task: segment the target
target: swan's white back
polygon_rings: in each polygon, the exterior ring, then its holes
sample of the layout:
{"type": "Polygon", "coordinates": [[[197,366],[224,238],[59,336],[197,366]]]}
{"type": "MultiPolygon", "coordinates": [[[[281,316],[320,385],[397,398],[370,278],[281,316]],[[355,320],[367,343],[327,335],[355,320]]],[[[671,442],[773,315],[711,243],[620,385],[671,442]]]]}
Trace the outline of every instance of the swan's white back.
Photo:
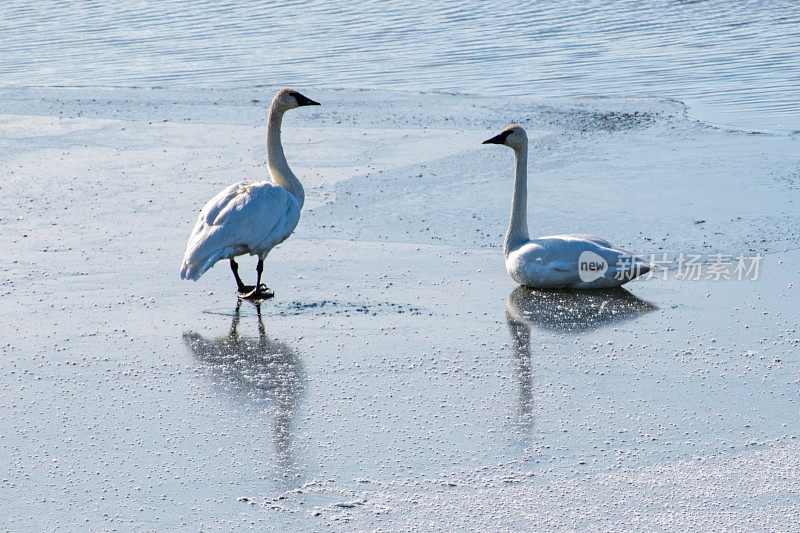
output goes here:
{"type": "Polygon", "coordinates": [[[232,185],[221,191],[204,206],[187,245],[181,268],[181,278],[196,280],[219,260],[245,254],[266,256],[272,248],[287,238],[293,231],[299,221],[302,203],[284,188],[268,182],[249,184],[243,182],[232,185]]]}

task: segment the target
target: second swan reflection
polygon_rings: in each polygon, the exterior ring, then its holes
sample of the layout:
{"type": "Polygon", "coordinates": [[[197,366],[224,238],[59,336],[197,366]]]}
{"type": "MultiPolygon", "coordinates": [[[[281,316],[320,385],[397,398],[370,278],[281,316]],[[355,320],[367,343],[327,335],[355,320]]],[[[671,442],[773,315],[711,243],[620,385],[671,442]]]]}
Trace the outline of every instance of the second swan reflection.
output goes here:
{"type": "Polygon", "coordinates": [[[304,367],[298,354],[290,345],[268,337],[263,323],[260,304],[256,304],[259,337],[246,337],[238,333],[240,318],[241,301],[237,301],[229,334],[218,338],[207,338],[195,332],[183,333],[183,341],[194,357],[209,368],[212,381],[237,400],[264,401],[273,416],[274,438],[279,475],[290,483],[296,482],[299,475],[292,454],[292,441],[293,423],[306,382],[304,367]]]}
{"type": "Polygon", "coordinates": [[[532,329],[561,333],[578,333],[597,329],[632,319],[657,309],[655,305],[638,298],[623,288],[593,291],[567,290],[538,290],[518,285],[509,295],[506,310],[506,319],[517,362],[517,374],[519,386],[519,427],[524,434],[532,429],[534,420],[533,365],[530,346],[532,329]]]}
{"type": "Polygon", "coordinates": [[[538,290],[519,285],[509,295],[507,305],[507,316],[539,329],[565,333],[575,333],[597,329],[632,319],[657,309],[655,305],[639,298],[623,288],[617,288],[591,291],[571,290],[538,290]]]}

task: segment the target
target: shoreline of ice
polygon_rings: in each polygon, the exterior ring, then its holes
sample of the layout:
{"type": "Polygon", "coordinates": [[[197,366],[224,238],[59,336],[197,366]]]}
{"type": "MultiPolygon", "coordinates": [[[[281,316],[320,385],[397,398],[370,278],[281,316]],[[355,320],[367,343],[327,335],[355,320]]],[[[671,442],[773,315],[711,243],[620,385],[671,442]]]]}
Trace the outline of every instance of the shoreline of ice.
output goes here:
{"type": "MultiPolygon", "coordinates": [[[[5,421],[0,437],[1,522],[5,527],[199,527],[404,528],[437,520],[444,512],[465,528],[496,518],[501,529],[536,526],[634,527],[677,520],[722,528],[752,514],[764,524],[791,524],[797,507],[797,341],[798,157],[793,136],[752,135],[716,129],[687,119],[683,106],[666,101],[567,100],[559,102],[389,91],[304,90],[323,107],[286,116],[283,132],[288,161],[305,185],[311,206],[303,212],[297,233],[271,254],[264,273],[277,298],[264,304],[261,323],[251,306],[234,322],[236,299],[228,270],[219,264],[196,283],[180,282],[176,271],[196,212],[218,188],[243,177],[263,178],[266,110],[272,91],[253,91],[0,91],[5,98],[0,117],[1,194],[9,201],[1,218],[0,309],[0,413],[5,421]],[[763,253],[762,275],[756,281],[646,280],[627,285],[641,314],[621,312],[582,324],[580,301],[560,324],[530,311],[519,320],[499,249],[511,199],[511,154],[479,144],[514,120],[531,131],[530,232],[593,232],[640,253],[763,253]],[[757,495],[732,502],[732,489],[747,481],[757,495]],[[710,509],[719,504],[740,506],[731,512],[710,509]],[[773,485],[764,472],[787,478],[773,485]]],[[[250,278],[254,266],[246,259],[241,270],[250,278]]]]}

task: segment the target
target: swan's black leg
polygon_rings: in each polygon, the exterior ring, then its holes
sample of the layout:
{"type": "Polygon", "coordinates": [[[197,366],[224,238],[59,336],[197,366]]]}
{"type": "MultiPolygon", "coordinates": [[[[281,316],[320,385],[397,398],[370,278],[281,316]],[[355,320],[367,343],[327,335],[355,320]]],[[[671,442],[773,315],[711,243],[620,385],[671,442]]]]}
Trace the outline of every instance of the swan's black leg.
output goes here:
{"type": "Polygon", "coordinates": [[[255,300],[261,300],[271,298],[274,296],[274,292],[261,283],[261,279],[263,270],[263,259],[259,258],[256,269],[257,271],[257,282],[254,287],[246,286],[242,287],[249,292],[245,292],[240,289],[240,298],[255,300]]]}
{"type": "Polygon", "coordinates": [[[257,272],[257,279],[256,286],[257,290],[260,290],[261,284],[261,280],[263,269],[263,259],[259,258],[256,268],[257,272]]]}
{"type": "Polygon", "coordinates": [[[241,293],[248,292],[246,287],[239,276],[238,271],[238,265],[233,258],[230,258],[230,263],[231,269],[234,275],[237,285],[237,290],[241,293]]]}
{"type": "Polygon", "coordinates": [[[263,270],[263,259],[260,258],[257,264],[257,280],[255,292],[257,299],[266,299],[274,297],[274,292],[265,285],[261,283],[262,274],[263,270]]]}

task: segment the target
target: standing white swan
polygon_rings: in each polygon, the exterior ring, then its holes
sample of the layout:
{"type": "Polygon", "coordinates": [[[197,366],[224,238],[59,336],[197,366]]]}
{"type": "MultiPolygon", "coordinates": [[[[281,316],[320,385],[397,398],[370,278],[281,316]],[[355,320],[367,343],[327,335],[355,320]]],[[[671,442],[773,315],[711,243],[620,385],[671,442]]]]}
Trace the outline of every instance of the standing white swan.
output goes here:
{"type": "Polygon", "coordinates": [[[252,183],[244,182],[236,183],[222,190],[203,207],[187,245],[180,273],[182,279],[196,280],[219,260],[229,258],[240,298],[261,299],[272,297],[273,292],[261,283],[264,259],[273,248],[290,236],[298,223],[304,199],[304,188],[288,166],[281,143],[281,121],[285,111],[303,106],[321,105],[293,90],[283,88],[272,101],[268,120],[267,149],[268,166],[272,182],[266,181],[252,183]],[[245,286],[238,274],[238,266],[233,257],[245,254],[258,255],[256,286],[245,286]]]}
{"type": "Polygon", "coordinates": [[[512,148],[515,153],[515,177],[511,218],[504,245],[506,267],[509,274],[519,284],[534,288],[565,288],[588,289],[618,287],[649,271],[651,267],[648,263],[600,238],[589,235],[559,235],[542,237],[531,240],[528,233],[527,216],[527,166],[528,140],[525,130],[520,126],[512,125],[493,138],[486,140],[483,144],[501,144],[512,148]]]}

